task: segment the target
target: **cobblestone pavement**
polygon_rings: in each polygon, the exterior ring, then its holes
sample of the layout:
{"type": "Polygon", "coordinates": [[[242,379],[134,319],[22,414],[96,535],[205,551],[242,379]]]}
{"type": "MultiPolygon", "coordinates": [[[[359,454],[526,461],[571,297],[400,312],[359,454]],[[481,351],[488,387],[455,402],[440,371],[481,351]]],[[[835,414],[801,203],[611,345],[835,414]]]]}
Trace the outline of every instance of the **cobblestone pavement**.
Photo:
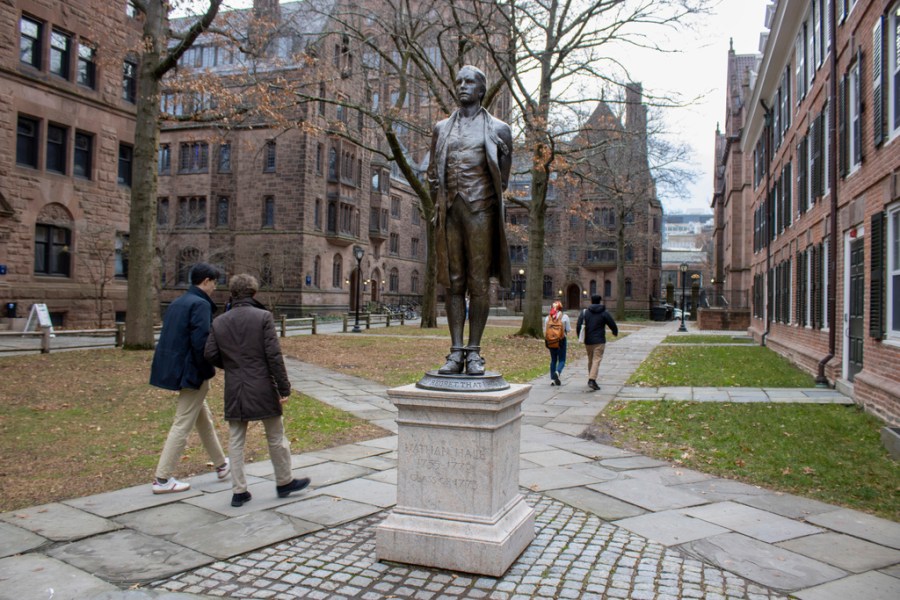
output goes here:
{"type": "Polygon", "coordinates": [[[339,600],[353,598],[376,600],[391,598],[412,598],[420,600],[467,599],[518,600],[528,598],[577,599],[627,598],[637,600],[664,600],[685,598],[774,600],[784,597],[735,575],[696,560],[550,498],[532,493],[525,498],[536,510],[537,537],[502,578],[474,576],[426,568],[376,562],[374,528],[388,513],[382,512],[336,528],[328,529],[185,573],[151,586],[170,591],[220,597],[285,600],[300,598],[339,600]]]}

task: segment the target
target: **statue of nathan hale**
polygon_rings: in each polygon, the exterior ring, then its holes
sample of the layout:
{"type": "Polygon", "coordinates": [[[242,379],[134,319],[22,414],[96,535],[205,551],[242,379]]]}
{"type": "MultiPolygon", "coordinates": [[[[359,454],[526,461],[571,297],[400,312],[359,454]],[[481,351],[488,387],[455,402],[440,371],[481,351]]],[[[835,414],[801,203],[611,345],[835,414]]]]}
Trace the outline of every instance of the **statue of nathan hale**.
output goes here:
{"type": "Polygon", "coordinates": [[[456,84],[459,108],[446,119],[438,122],[433,129],[428,176],[436,208],[435,220],[437,261],[437,279],[446,289],[446,310],[451,338],[451,349],[439,374],[483,375],[485,362],[481,355],[481,339],[488,318],[490,278],[497,277],[501,287],[511,287],[511,271],[503,217],[503,193],[507,186],[511,163],[512,136],[509,125],[491,115],[481,106],[486,90],[486,75],[476,67],[465,66],[457,73],[456,84]],[[469,298],[469,343],[463,343],[467,294],[469,298]]]}

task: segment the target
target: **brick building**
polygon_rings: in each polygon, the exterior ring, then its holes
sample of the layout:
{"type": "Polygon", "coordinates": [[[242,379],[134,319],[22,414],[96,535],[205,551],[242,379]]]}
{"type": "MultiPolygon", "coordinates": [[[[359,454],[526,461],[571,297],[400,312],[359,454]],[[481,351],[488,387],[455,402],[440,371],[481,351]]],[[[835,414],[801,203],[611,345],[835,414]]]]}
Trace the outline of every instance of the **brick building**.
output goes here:
{"type": "MultiPolygon", "coordinates": [[[[571,149],[581,148],[576,159],[584,184],[556,183],[548,189],[545,238],[544,272],[542,276],[542,295],[545,300],[561,299],[566,309],[577,309],[590,303],[590,295],[600,293],[611,311],[615,308],[620,284],[624,285],[625,311],[648,316],[652,298],[659,298],[663,212],[650,171],[646,149],[647,120],[641,85],[634,83],[626,87],[624,124],[605,103],[600,103],[571,145],[571,149]],[[617,257],[620,251],[624,252],[624,277],[619,282],[617,257]],[[619,249],[617,232],[620,225],[623,229],[623,247],[619,249]]],[[[521,293],[529,274],[524,272],[527,261],[527,211],[508,206],[507,220],[511,227],[511,251],[514,297],[521,293]]],[[[511,182],[512,191],[528,186],[530,180],[526,177],[511,182]]]]}
{"type": "Polygon", "coordinates": [[[135,65],[127,52],[141,32],[126,1],[94,0],[13,0],[0,4],[0,196],[0,261],[6,272],[0,275],[0,302],[18,304],[18,317],[24,317],[34,302],[46,303],[55,325],[78,326],[108,324],[125,309],[127,263],[123,256],[128,226],[135,99],[134,92],[135,65]]]}
{"type": "MultiPolygon", "coordinates": [[[[234,27],[242,13],[265,11],[278,28],[277,49],[262,65],[314,90],[311,95],[347,103],[308,101],[293,106],[295,127],[267,120],[225,129],[201,123],[168,123],[162,128],[159,170],[158,248],[161,262],[160,299],[165,303],[178,295],[187,284],[188,267],[200,257],[221,266],[227,275],[247,271],[261,279],[261,301],[287,315],[341,312],[356,309],[357,276],[362,302],[419,303],[424,286],[426,231],[415,196],[401,176],[370,150],[380,139],[352,104],[367,102],[365,79],[371,72],[360,67],[361,58],[347,40],[328,32],[327,21],[307,3],[254,2],[254,9],[232,12],[228,22],[234,27]],[[296,59],[298,50],[317,57],[314,67],[296,59]],[[365,250],[359,275],[353,249],[356,245],[365,250]]],[[[235,69],[232,49],[227,53],[212,36],[200,37],[180,68],[201,70],[223,78],[247,78],[235,69]]],[[[184,95],[172,94],[171,110],[180,111],[184,95]]],[[[220,300],[227,295],[223,286],[220,300]]]]}
{"type": "MultiPolygon", "coordinates": [[[[752,161],[740,184],[749,187],[752,200],[743,212],[747,236],[753,222],[750,266],[752,305],[751,335],[827,383],[846,388],[860,405],[891,423],[900,422],[900,251],[900,58],[900,0],[780,0],[767,14],[768,33],[755,82],[746,100],[740,149],[752,161]]],[[[732,226],[730,230],[733,245],[740,243],[732,226]]]]}

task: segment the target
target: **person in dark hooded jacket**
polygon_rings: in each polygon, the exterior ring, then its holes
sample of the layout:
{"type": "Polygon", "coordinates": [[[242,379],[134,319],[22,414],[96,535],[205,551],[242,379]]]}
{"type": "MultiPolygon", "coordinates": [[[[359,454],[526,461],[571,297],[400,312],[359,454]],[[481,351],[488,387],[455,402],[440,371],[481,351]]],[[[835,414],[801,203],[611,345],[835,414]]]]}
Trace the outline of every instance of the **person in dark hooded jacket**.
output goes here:
{"type": "Polygon", "coordinates": [[[576,331],[579,337],[583,326],[585,330],[584,341],[588,358],[588,369],[589,375],[588,386],[595,391],[600,389],[596,379],[600,363],[604,353],[606,341],[606,327],[608,326],[613,334],[618,336],[618,328],[612,316],[602,303],[602,297],[596,294],[591,296],[592,304],[581,313],[577,322],[576,331]]]}
{"type": "Polygon", "coordinates": [[[258,281],[250,275],[240,274],[234,276],[230,282],[231,308],[213,322],[205,349],[205,357],[212,364],[225,370],[224,410],[226,419],[229,423],[230,441],[229,450],[233,488],[232,506],[239,507],[251,499],[244,472],[244,445],[249,421],[263,421],[270,457],[274,470],[277,496],[282,498],[305,488],[310,482],[309,478],[294,479],[291,470],[291,454],[290,445],[284,434],[282,405],[288,401],[291,390],[272,314],[254,298],[259,286],[258,281]]]}

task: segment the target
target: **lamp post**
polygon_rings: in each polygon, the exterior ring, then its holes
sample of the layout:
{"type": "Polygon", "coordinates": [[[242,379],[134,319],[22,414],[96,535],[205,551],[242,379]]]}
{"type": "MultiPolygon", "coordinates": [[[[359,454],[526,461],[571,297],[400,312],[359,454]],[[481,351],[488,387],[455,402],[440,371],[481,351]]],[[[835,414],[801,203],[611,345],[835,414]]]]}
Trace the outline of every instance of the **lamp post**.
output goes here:
{"type": "Polygon", "coordinates": [[[677,332],[687,332],[685,325],[685,310],[686,306],[685,297],[685,292],[686,274],[688,267],[687,263],[681,263],[679,268],[682,275],[682,307],[681,324],[677,332]]]}
{"type": "Polygon", "coordinates": [[[353,255],[356,259],[357,263],[356,289],[355,323],[352,332],[355,333],[360,333],[359,319],[361,295],[360,291],[361,277],[361,262],[364,256],[365,250],[360,246],[356,244],[353,248],[353,255]]]}
{"type": "Polygon", "coordinates": [[[524,293],[524,278],[525,270],[520,268],[518,272],[519,276],[518,285],[519,289],[518,300],[518,305],[517,312],[522,312],[522,305],[524,293]]]}

